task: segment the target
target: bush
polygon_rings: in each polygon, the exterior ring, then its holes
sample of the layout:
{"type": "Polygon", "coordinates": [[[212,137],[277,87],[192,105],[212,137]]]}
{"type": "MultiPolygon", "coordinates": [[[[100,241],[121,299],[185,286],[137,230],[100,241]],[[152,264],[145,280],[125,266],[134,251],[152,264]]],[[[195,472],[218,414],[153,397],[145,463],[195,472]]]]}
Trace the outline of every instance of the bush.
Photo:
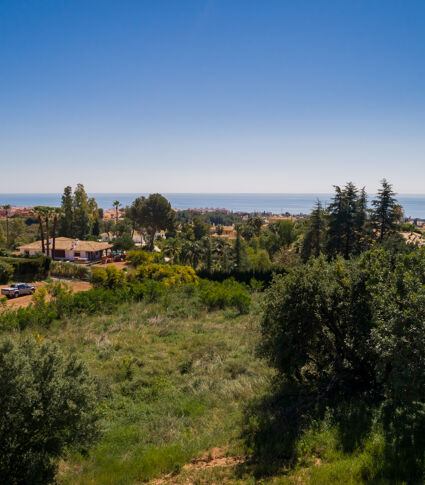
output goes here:
{"type": "Polygon", "coordinates": [[[206,305],[210,310],[215,309],[223,309],[227,307],[234,306],[238,309],[240,313],[248,313],[251,302],[251,298],[244,285],[241,284],[232,279],[228,279],[222,283],[205,280],[201,280],[199,291],[199,295],[202,303],[206,305]]]}
{"type": "Polygon", "coordinates": [[[13,276],[14,270],[13,266],[5,262],[0,260],[0,284],[4,284],[9,282],[12,278],[13,276]]]}
{"type": "Polygon", "coordinates": [[[62,278],[85,280],[89,280],[89,272],[88,268],[83,266],[68,262],[52,261],[50,267],[50,276],[62,278]]]}
{"type": "Polygon", "coordinates": [[[242,271],[233,270],[229,271],[209,271],[206,269],[201,269],[196,272],[200,279],[209,279],[209,280],[222,282],[228,279],[232,278],[241,283],[251,284],[249,283],[253,278],[258,281],[263,283],[266,287],[270,285],[275,275],[286,273],[285,269],[278,267],[264,271],[256,271],[252,270],[242,271]]]}
{"type": "Polygon", "coordinates": [[[7,263],[13,266],[14,270],[14,279],[16,280],[29,281],[45,279],[47,277],[50,266],[51,259],[43,255],[33,257],[0,257],[0,261],[7,263]]]}
{"type": "Polygon", "coordinates": [[[0,426],[1,459],[0,464],[0,479],[1,483],[44,484],[53,482],[58,460],[69,447],[85,448],[91,444],[97,433],[95,408],[96,404],[95,386],[84,364],[74,356],[67,357],[53,344],[41,342],[40,338],[36,340],[27,340],[20,344],[7,340],[0,344],[0,426]]]}
{"type": "Polygon", "coordinates": [[[102,268],[94,268],[92,271],[91,281],[95,287],[101,287],[105,288],[114,289],[121,287],[125,284],[126,278],[125,272],[119,269],[115,266],[109,266],[104,269],[102,268]]]}
{"type": "Polygon", "coordinates": [[[137,277],[142,280],[145,279],[150,279],[163,282],[165,286],[171,286],[198,282],[198,278],[193,268],[189,266],[171,265],[153,263],[151,264],[142,265],[137,268],[137,277]]]}
{"type": "Polygon", "coordinates": [[[162,255],[159,253],[142,250],[129,250],[126,255],[126,259],[132,266],[137,267],[141,265],[154,263],[158,263],[162,259],[162,255]]]}

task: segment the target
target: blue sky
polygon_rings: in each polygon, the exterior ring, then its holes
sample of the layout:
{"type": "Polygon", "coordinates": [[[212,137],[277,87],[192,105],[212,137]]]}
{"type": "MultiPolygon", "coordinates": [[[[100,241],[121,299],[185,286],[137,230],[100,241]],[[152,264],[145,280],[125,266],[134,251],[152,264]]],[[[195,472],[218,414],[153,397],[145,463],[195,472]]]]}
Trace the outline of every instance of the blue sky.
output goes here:
{"type": "Polygon", "coordinates": [[[425,1],[337,0],[333,1],[143,0],[0,0],[0,192],[60,192],[65,185],[81,182],[92,192],[331,192],[332,186],[351,180],[373,192],[383,176],[389,178],[399,193],[425,193],[425,1]]]}

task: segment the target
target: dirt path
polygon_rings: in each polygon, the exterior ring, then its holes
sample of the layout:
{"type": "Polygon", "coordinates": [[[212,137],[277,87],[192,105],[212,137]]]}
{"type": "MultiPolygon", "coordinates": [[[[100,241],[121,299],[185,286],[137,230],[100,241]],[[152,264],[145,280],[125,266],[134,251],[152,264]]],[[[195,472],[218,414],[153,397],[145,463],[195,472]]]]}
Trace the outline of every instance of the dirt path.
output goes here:
{"type": "MultiPolygon", "coordinates": [[[[6,301],[6,307],[9,308],[11,307],[16,308],[21,307],[25,307],[29,305],[32,299],[32,295],[26,295],[15,299],[11,299],[6,301]]],[[[92,286],[90,282],[76,281],[65,281],[72,289],[74,292],[85,291],[89,290],[92,286]]],[[[46,284],[46,282],[34,282],[36,283],[29,283],[33,285],[38,289],[44,287],[46,284]]],[[[10,285],[1,285],[0,289],[8,287],[10,285]]]]}

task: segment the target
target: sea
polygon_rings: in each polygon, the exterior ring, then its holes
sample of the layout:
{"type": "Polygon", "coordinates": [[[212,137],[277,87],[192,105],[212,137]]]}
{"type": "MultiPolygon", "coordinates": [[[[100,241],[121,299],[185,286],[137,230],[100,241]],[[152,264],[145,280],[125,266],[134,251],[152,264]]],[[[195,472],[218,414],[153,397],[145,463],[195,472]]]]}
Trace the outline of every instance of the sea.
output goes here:
{"type": "MultiPolygon", "coordinates": [[[[229,193],[164,193],[163,195],[169,200],[173,208],[180,210],[187,209],[226,209],[233,212],[251,212],[281,214],[287,213],[294,214],[309,214],[318,200],[325,206],[331,202],[332,194],[319,194],[305,193],[293,194],[229,193]]],[[[41,205],[48,206],[60,206],[62,193],[27,194],[11,193],[9,194],[0,194],[0,205],[8,204],[19,207],[25,207],[41,205]]],[[[415,218],[425,218],[425,194],[398,194],[397,199],[404,209],[405,216],[415,218]]],[[[107,209],[112,208],[114,200],[118,200],[124,207],[131,204],[134,199],[140,196],[146,196],[150,194],[138,193],[92,193],[88,196],[95,198],[100,208],[107,209]]],[[[369,200],[373,199],[375,195],[371,194],[369,200]]]]}

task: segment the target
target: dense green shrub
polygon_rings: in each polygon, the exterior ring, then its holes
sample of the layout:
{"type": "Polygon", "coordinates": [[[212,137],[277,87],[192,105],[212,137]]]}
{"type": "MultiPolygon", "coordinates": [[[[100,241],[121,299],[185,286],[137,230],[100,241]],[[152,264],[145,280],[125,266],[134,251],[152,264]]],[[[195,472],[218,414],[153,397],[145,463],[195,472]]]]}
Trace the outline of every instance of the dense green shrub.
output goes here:
{"type": "Polygon", "coordinates": [[[195,272],[192,267],[188,266],[174,265],[170,265],[153,263],[139,266],[137,269],[137,277],[142,280],[145,279],[150,279],[163,282],[167,286],[172,286],[184,284],[196,283],[198,279],[195,272]]]}
{"type": "Polygon", "coordinates": [[[50,266],[51,259],[43,255],[33,257],[0,257],[0,261],[7,263],[13,266],[14,270],[14,279],[16,280],[29,281],[45,279],[47,277],[50,266]]]}
{"type": "Polygon", "coordinates": [[[0,483],[19,484],[44,484],[53,482],[58,460],[69,447],[85,448],[91,444],[97,433],[95,408],[96,404],[95,386],[84,364],[74,356],[65,357],[55,345],[35,339],[27,340],[20,344],[7,340],[0,343],[0,429],[0,483]]]}
{"type": "Polygon", "coordinates": [[[137,267],[144,264],[159,263],[162,259],[162,255],[159,253],[144,250],[136,249],[128,251],[126,255],[126,259],[132,266],[137,267]]]}
{"type": "Polygon", "coordinates": [[[250,270],[244,271],[231,270],[229,271],[209,271],[205,269],[201,269],[196,272],[200,279],[209,279],[209,280],[222,282],[227,279],[232,278],[241,283],[249,284],[252,278],[263,283],[266,287],[272,282],[273,278],[276,274],[283,274],[287,272],[284,268],[274,268],[269,270],[261,271],[250,270]]]}
{"type": "Polygon", "coordinates": [[[240,313],[248,313],[251,302],[251,298],[245,286],[232,279],[228,279],[222,283],[205,280],[201,280],[199,287],[200,301],[210,309],[222,309],[227,307],[234,306],[238,309],[240,313]]]}
{"type": "Polygon", "coordinates": [[[109,266],[105,268],[93,268],[91,278],[92,283],[96,287],[100,287],[113,289],[124,286],[126,280],[126,276],[124,271],[120,270],[115,266],[109,266]]]}
{"type": "Polygon", "coordinates": [[[321,257],[293,270],[285,277],[278,277],[266,293],[262,326],[261,353],[279,373],[273,391],[254,412],[257,429],[249,437],[250,446],[264,462],[265,457],[296,460],[294,444],[309,426],[326,415],[337,429],[342,449],[350,451],[362,446],[373,432],[384,436],[386,461],[381,475],[407,481],[421,481],[423,476],[425,453],[425,289],[425,249],[397,255],[381,250],[367,252],[357,259],[328,262],[321,257]]]}
{"type": "Polygon", "coordinates": [[[8,283],[12,278],[13,276],[14,270],[13,266],[5,262],[0,260],[0,284],[8,283]]]}
{"type": "Polygon", "coordinates": [[[70,262],[52,261],[50,267],[49,275],[54,277],[71,279],[88,280],[89,278],[89,270],[87,267],[70,262]]]}

